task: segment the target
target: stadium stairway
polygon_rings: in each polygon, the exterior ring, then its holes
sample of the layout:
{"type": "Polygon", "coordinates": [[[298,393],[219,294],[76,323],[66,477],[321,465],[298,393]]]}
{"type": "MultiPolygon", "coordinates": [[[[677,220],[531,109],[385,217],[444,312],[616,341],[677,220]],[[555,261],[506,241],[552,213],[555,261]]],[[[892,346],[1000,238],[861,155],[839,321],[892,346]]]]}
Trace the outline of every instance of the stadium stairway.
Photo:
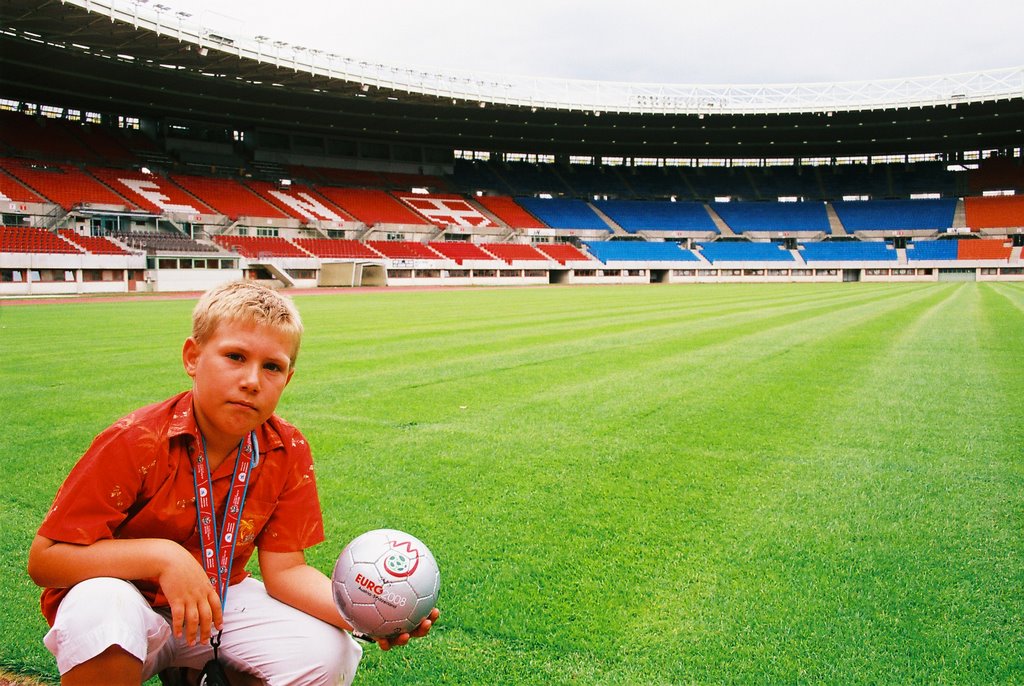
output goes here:
{"type": "Polygon", "coordinates": [[[713,222],[722,236],[735,236],[736,234],[713,208],[708,203],[704,203],[705,210],[707,211],[713,222]]]}
{"type": "Polygon", "coordinates": [[[606,214],[592,202],[588,202],[587,205],[601,220],[611,228],[614,235],[623,236],[632,235],[614,220],[606,214]]]}
{"type": "Polygon", "coordinates": [[[831,203],[826,203],[826,212],[830,229],[831,236],[844,236],[848,235],[842,222],[835,211],[831,203]]]}
{"type": "Polygon", "coordinates": [[[967,226],[966,208],[964,198],[959,196],[958,195],[952,223],[952,228],[966,228],[967,226]]]}
{"type": "Polygon", "coordinates": [[[294,279],[288,274],[286,269],[283,268],[270,259],[263,260],[260,260],[258,264],[270,272],[273,277],[277,279],[287,287],[293,287],[296,285],[294,279]]]}

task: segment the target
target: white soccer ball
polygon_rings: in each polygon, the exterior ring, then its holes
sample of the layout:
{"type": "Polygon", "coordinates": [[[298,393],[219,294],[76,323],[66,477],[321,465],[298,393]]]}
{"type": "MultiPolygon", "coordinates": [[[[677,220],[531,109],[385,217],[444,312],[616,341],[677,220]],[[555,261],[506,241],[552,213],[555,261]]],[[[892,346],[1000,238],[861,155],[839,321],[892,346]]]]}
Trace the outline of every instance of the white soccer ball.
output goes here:
{"type": "Polygon", "coordinates": [[[333,596],[339,611],[355,630],[373,638],[390,637],[415,629],[435,606],[440,588],[440,573],[432,552],[418,539],[401,531],[390,529],[380,529],[367,532],[353,539],[342,551],[337,560],[332,573],[333,596]]]}

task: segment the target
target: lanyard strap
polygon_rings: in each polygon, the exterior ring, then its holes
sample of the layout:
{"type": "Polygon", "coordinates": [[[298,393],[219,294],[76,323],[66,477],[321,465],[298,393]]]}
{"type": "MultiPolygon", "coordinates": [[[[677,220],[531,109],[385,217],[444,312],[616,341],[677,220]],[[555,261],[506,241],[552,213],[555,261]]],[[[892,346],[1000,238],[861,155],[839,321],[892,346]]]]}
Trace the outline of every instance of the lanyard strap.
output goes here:
{"type": "Polygon", "coordinates": [[[251,468],[257,464],[259,458],[258,445],[255,432],[251,432],[248,440],[240,442],[236,456],[230,491],[220,527],[216,524],[216,512],[204,437],[201,443],[201,449],[196,458],[193,472],[200,546],[202,554],[202,563],[211,583],[217,590],[223,608],[226,601],[238,525],[244,505],[251,468]]]}

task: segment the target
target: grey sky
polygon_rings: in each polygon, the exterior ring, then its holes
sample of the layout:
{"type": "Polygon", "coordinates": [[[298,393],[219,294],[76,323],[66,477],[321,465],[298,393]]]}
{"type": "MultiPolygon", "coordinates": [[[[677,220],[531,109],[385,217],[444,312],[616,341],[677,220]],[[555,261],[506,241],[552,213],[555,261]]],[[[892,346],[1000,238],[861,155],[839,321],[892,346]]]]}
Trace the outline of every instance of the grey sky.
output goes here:
{"type": "Polygon", "coordinates": [[[470,70],[487,73],[614,81],[704,84],[805,83],[894,78],[958,73],[1024,65],[1024,3],[1019,0],[976,0],[970,3],[947,0],[809,0],[672,2],[665,0],[517,0],[508,3],[483,0],[412,1],[388,0],[277,0],[160,0],[175,11],[189,11],[205,25],[243,36],[267,35],[271,38],[372,62],[426,68],[470,70]]]}

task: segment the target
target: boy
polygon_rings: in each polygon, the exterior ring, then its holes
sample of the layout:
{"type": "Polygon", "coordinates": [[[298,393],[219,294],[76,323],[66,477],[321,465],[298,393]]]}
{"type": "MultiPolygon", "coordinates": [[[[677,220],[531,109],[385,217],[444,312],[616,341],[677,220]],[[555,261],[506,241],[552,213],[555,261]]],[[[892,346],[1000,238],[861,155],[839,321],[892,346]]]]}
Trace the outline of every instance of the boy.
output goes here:
{"type": "MultiPolygon", "coordinates": [[[[194,307],[192,335],[184,342],[182,358],[193,389],[128,415],[100,433],[62,485],[29,550],[29,575],[44,589],[40,605],[52,628],[43,641],[55,656],[63,684],[137,684],[171,666],[200,670],[212,657],[219,636],[218,655],[237,683],[300,684],[350,684],[362,653],[334,604],[329,577],[306,564],[303,550],[324,540],[310,449],[300,431],[274,414],[279,398],[292,377],[303,330],[294,304],[271,289],[249,282],[234,282],[209,290],[194,307]],[[245,565],[255,549],[263,582],[247,576],[245,565]]],[[[384,650],[408,642],[409,633],[379,643],[384,650]]],[[[424,636],[437,616],[436,611],[410,635],[424,636]]]]}

